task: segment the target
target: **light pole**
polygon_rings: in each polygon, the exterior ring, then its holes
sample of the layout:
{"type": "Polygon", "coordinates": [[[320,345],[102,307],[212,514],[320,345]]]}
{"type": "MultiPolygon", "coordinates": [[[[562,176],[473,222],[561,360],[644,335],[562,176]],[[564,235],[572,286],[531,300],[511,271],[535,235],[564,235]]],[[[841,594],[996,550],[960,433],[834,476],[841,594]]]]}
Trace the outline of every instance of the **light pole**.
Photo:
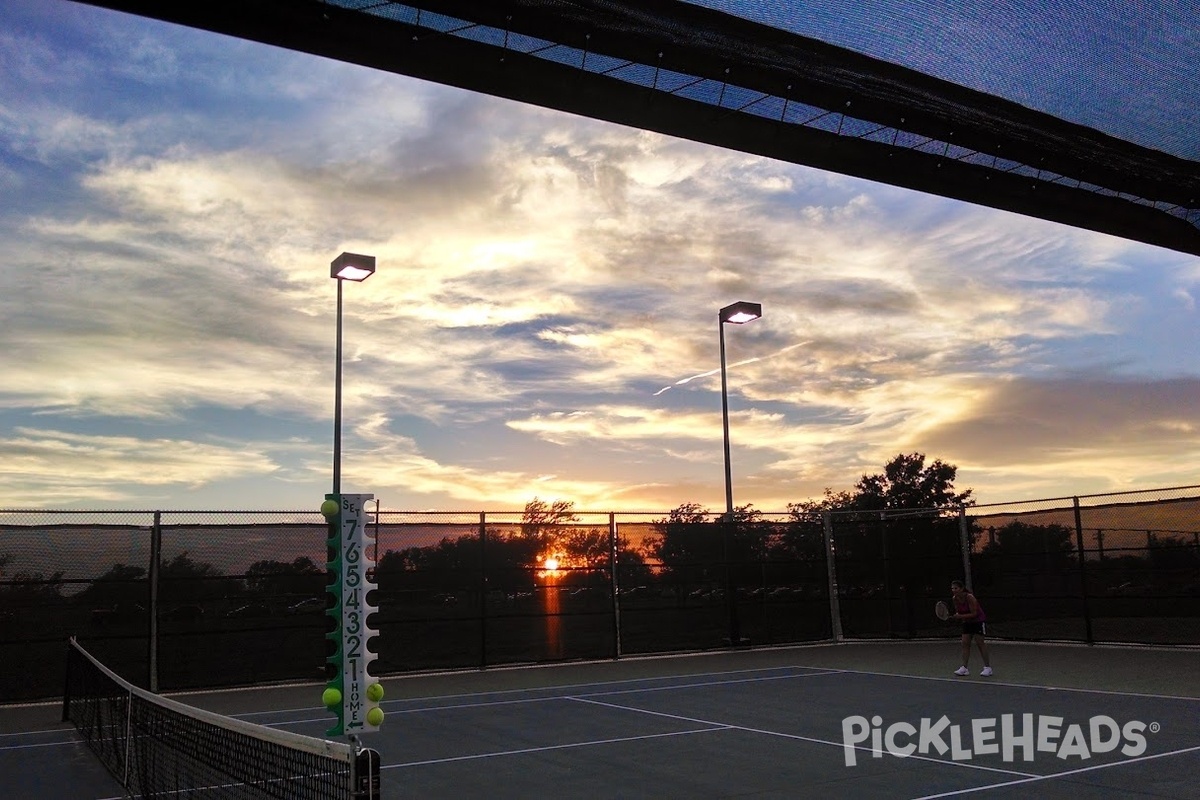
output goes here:
{"type": "Polygon", "coordinates": [[[726,593],[729,618],[729,637],[731,646],[741,645],[740,625],[738,617],[734,584],[733,586],[730,546],[731,531],[734,521],[734,510],[732,488],[726,357],[724,327],[726,323],[743,324],[762,317],[762,306],[758,303],[740,301],[720,309],[719,315],[719,329],[724,458],[724,470],[726,507],[722,535],[726,576],[726,593]]]}
{"type": "Polygon", "coordinates": [[[362,282],[375,272],[375,257],[366,255],[343,252],[331,264],[331,278],[337,280],[335,393],[333,463],[332,491],[335,495],[341,493],[341,439],[342,417],[342,330],[343,308],[343,281],[362,282]]]}

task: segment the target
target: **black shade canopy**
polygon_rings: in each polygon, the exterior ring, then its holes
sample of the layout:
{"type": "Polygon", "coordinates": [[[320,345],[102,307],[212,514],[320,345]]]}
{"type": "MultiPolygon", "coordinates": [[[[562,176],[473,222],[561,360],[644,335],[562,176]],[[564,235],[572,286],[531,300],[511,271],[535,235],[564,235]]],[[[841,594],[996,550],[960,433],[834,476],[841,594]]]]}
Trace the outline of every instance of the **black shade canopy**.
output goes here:
{"type": "Polygon", "coordinates": [[[856,4],[651,0],[234,0],[97,0],[98,5],[311,53],[462,88],[1038,217],[1200,255],[1200,148],[1197,144],[1197,23],[1185,0],[1162,0],[1136,8],[1096,9],[1087,4],[1009,3],[1002,8],[972,2],[872,0],[856,4]]]}

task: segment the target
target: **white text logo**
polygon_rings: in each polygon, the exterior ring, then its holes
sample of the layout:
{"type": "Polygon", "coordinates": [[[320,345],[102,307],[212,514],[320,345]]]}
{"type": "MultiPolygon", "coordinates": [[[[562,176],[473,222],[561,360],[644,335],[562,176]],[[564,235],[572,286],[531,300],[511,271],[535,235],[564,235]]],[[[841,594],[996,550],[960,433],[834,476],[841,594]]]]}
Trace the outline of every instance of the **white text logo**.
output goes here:
{"type": "Polygon", "coordinates": [[[935,721],[925,717],[916,725],[903,721],[884,726],[881,717],[850,716],[842,720],[843,745],[846,766],[855,766],[858,746],[869,741],[872,757],[881,758],[885,752],[896,757],[950,753],[953,760],[968,760],[977,755],[1001,754],[1005,762],[1014,762],[1018,753],[1025,762],[1034,762],[1036,753],[1051,753],[1061,759],[1076,757],[1083,760],[1119,749],[1127,758],[1142,755],[1147,747],[1145,732],[1157,733],[1158,723],[1146,724],[1137,720],[1120,725],[1111,717],[1104,715],[1093,716],[1084,724],[1075,723],[1064,726],[1064,717],[1029,714],[1004,714],[997,718],[972,719],[966,727],[954,724],[944,715],[935,721]]]}

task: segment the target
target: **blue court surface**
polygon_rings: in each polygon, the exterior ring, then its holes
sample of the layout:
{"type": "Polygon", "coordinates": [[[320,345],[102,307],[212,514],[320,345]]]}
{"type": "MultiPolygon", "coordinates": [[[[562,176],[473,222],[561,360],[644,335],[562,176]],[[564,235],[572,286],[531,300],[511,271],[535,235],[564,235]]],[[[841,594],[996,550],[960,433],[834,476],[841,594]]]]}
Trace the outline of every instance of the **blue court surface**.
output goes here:
{"type": "MultiPolygon", "coordinates": [[[[363,738],[382,755],[382,797],[389,798],[858,798],[1200,798],[1200,651],[993,643],[994,677],[982,678],[976,661],[968,678],[955,677],[957,642],[823,645],[387,678],[382,731],[363,738]]],[[[6,798],[106,798],[123,796],[121,787],[97,762],[54,704],[0,707],[0,764],[6,798]]],[[[318,705],[321,686],[315,684],[175,695],[176,700],[259,724],[320,737],[332,718],[318,705]]]]}

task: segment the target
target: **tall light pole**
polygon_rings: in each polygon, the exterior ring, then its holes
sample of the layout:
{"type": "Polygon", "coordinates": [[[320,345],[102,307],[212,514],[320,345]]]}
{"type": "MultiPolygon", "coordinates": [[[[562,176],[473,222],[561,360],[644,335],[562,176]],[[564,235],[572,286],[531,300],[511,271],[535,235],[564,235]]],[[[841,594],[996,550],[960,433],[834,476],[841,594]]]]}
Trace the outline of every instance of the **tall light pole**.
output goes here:
{"type": "Polygon", "coordinates": [[[342,418],[342,375],[343,281],[361,282],[374,273],[376,259],[372,256],[344,252],[331,263],[331,278],[337,280],[335,391],[334,431],[332,493],[341,494],[341,440],[342,418]]]}
{"type": "Polygon", "coordinates": [[[723,525],[723,543],[726,577],[726,593],[729,618],[729,637],[731,646],[741,645],[740,626],[737,611],[735,588],[733,584],[730,547],[731,530],[734,522],[734,510],[732,489],[726,357],[724,327],[726,323],[743,324],[762,317],[762,306],[758,303],[740,301],[720,309],[719,315],[719,327],[721,387],[723,422],[724,466],[726,509],[723,525]]]}
{"type": "Polygon", "coordinates": [[[762,306],[758,303],[741,301],[720,309],[719,316],[720,362],[721,376],[721,388],[723,419],[726,513],[731,520],[734,512],[732,489],[730,453],[730,438],[728,404],[726,356],[724,329],[725,323],[743,324],[762,317],[762,306]]]}

